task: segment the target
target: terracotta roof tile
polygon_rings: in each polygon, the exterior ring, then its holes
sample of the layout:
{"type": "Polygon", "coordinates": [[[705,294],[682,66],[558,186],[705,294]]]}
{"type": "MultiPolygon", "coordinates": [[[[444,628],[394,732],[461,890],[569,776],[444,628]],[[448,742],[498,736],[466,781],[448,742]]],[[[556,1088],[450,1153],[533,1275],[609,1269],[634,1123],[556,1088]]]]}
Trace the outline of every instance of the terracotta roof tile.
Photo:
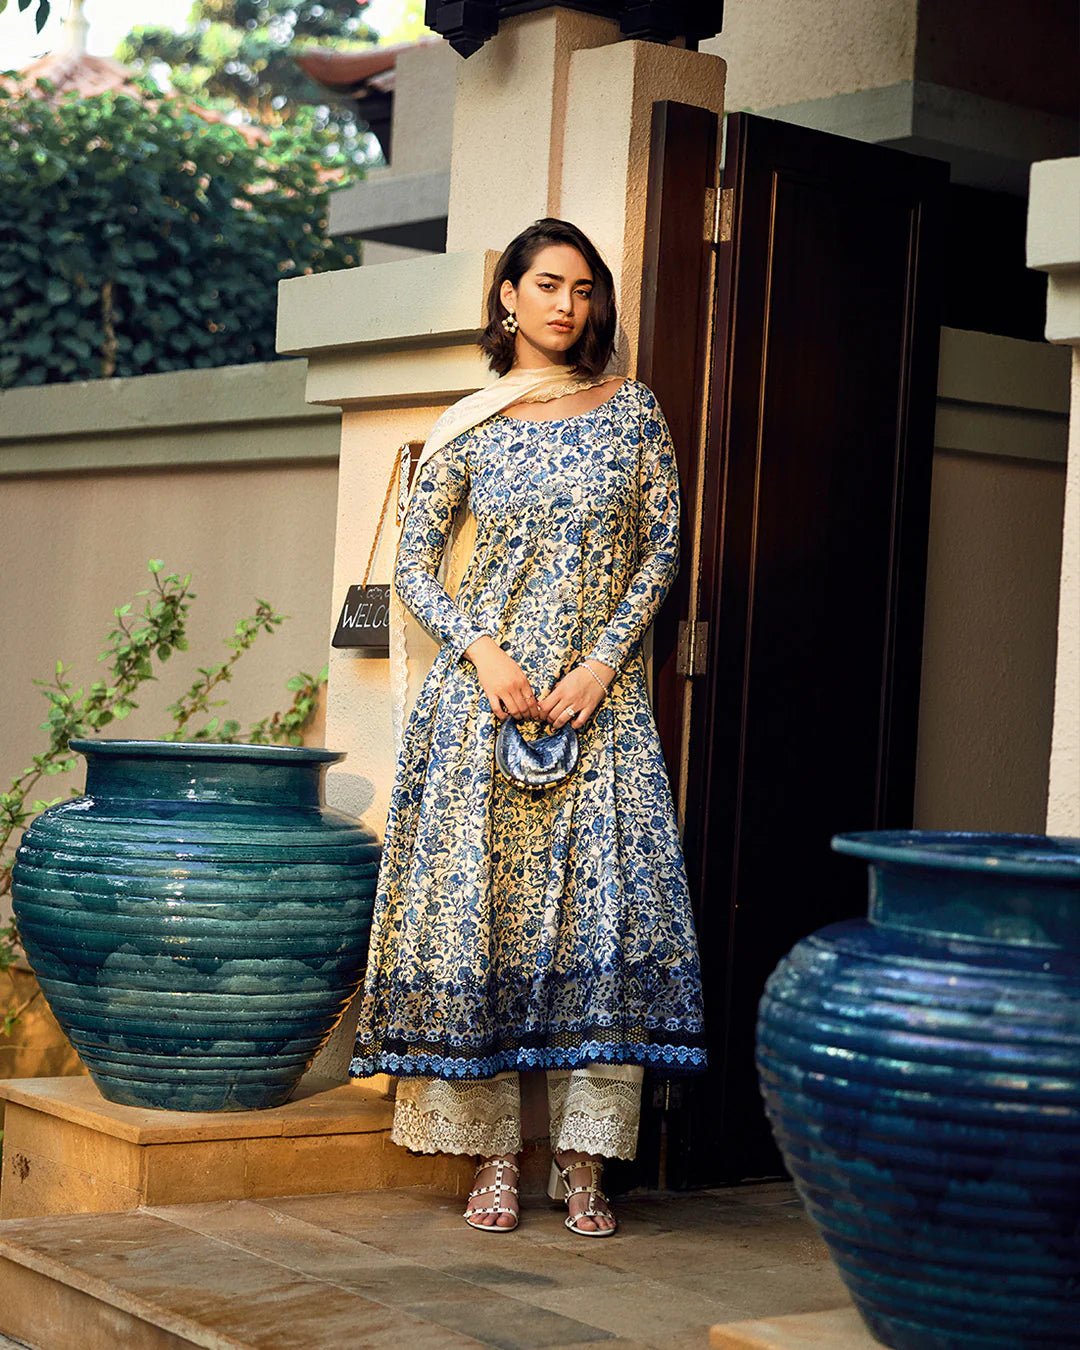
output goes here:
{"type": "MultiPolygon", "coordinates": [[[[351,51],[312,48],[295,58],[297,65],[316,81],[328,88],[342,92],[351,91],[381,75],[393,71],[399,52],[406,49],[443,43],[438,35],[410,42],[351,51]]],[[[378,88],[386,87],[385,82],[379,82],[378,88]]]]}

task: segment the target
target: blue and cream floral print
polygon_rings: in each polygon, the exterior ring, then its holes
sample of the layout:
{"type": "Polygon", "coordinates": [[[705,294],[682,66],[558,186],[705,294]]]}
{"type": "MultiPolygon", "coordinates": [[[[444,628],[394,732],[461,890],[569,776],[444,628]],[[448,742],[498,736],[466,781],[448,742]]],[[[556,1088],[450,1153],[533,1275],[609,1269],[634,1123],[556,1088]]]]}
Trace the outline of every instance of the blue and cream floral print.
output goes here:
{"type": "Polygon", "coordinates": [[[443,642],[412,709],[399,755],[386,825],[366,982],[351,1073],[484,1078],[506,1069],[576,1067],[592,1062],[651,1064],[686,1071],[705,1067],[700,968],[674,803],[647,690],[641,643],[679,569],[680,486],[669,428],[652,390],[629,378],[598,408],[559,420],[527,421],[499,413],[462,433],[423,465],[402,532],[393,581],[404,604],[443,642]],[[555,786],[534,793],[507,782],[493,765],[498,722],[464,649],[487,632],[517,659],[539,696],[585,655],[617,670],[605,699],[581,732],[577,771],[555,786]],[[454,599],[435,578],[454,514],[466,496],[478,523],[474,550],[454,599]]]}

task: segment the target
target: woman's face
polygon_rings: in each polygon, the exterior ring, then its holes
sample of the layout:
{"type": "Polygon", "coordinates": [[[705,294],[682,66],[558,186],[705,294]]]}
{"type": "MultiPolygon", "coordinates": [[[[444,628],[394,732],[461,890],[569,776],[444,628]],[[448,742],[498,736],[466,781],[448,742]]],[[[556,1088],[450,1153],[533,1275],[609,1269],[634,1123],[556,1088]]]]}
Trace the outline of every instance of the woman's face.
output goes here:
{"type": "Polygon", "coordinates": [[[589,311],[592,288],[592,272],[582,254],[570,244],[549,244],[540,249],[515,288],[508,280],[503,283],[500,295],[504,308],[515,313],[519,326],[515,336],[515,358],[518,363],[525,357],[528,365],[530,350],[556,364],[566,364],[568,351],[582,336],[589,311]]]}

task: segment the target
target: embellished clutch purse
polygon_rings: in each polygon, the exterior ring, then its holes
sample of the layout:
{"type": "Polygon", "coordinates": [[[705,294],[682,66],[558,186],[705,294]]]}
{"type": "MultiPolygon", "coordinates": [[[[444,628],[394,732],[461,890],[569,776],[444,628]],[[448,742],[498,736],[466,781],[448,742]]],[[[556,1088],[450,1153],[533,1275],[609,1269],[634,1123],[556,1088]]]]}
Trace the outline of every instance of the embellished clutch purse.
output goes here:
{"type": "Polygon", "coordinates": [[[577,731],[570,722],[550,734],[542,735],[531,741],[524,738],[514,718],[508,715],[502,722],[496,738],[495,759],[498,769],[507,780],[522,787],[543,789],[562,781],[573,771],[579,761],[579,743],[577,731]]]}

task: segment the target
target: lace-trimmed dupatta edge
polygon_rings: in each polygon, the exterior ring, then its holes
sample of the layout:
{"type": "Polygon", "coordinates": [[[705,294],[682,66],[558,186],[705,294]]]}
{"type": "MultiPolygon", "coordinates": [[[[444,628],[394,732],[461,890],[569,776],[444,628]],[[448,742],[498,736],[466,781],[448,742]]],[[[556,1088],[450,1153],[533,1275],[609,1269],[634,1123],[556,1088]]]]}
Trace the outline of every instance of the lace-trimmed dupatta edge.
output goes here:
{"type": "MultiPolygon", "coordinates": [[[[552,367],[539,370],[514,370],[453,403],[436,419],[419,455],[408,491],[409,503],[424,463],[458,435],[526,396],[567,382],[565,367],[552,367]]],[[[391,579],[390,592],[390,674],[392,719],[395,759],[400,750],[406,724],[424,680],[441,645],[401,602],[391,579]]],[[[472,555],[476,534],[476,519],[466,502],[461,504],[452,523],[436,578],[453,599],[472,555]]],[[[603,379],[618,378],[621,372],[607,371],[603,379]]]]}

